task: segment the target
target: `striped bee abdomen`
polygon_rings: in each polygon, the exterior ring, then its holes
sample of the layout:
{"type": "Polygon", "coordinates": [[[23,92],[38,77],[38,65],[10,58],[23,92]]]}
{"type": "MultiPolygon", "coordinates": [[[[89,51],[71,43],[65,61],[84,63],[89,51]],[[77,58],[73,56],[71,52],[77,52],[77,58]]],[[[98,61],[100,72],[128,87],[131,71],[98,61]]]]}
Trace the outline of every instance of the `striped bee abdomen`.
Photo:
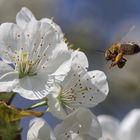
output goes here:
{"type": "Polygon", "coordinates": [[[140,46],[136,44],[128,43],[124,43],[126,44],[121,44],[121,48],[125,55],[130,55],[140,52],[140,46]]]}

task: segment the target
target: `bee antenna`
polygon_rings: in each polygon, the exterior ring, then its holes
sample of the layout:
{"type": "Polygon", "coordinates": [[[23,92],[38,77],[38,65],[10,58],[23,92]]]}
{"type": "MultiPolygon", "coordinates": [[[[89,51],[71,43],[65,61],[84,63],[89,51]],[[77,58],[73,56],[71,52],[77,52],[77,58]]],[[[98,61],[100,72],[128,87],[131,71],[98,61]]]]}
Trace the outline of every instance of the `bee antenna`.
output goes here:
{"type": "Polygon", "coordinates": [[[105,53],[105,51],[101,50],[95,50],[98,52],[105,53]]]}

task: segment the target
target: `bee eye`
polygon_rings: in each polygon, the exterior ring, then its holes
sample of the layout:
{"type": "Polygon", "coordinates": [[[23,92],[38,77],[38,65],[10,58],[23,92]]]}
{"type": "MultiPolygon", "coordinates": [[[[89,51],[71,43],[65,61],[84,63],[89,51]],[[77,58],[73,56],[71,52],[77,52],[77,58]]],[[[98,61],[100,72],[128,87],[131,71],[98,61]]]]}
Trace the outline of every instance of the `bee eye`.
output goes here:
{"type": "Polygon", "coordinates": [[[107,61],[111,60],[111,55],[110,51],[107,50],[105,53],[105,58],[107,61]]]}

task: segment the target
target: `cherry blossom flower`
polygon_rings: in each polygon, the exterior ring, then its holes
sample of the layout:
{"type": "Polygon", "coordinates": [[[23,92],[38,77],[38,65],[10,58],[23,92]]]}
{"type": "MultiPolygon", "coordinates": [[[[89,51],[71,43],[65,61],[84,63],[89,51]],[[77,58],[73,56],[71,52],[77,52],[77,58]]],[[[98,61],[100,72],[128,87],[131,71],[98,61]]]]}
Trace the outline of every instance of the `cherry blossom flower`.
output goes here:
{"type": "Polygon", "coordinates": [[[102,115],[98,116],[98,119],[101,125],[103,133],[103,137],[99,140],[139,140],[140,138],[140,109],[135,109],[131,111],[130,111],[122,121],[123,122],[121,122],[115,118],[107,115],[102,115]]]}
{"type": "Polygon", "coordinates": [[[17,24],[13,23],[3,23],[0,27],[0,57],[3,59],[0,63],[1,68],[0,71],[0,92],[8,92],[10,91],[17,92],[25,98],[33,100],[40,99],[46,96],[47,92],[46,87],[49,80],[49,76],[52,75],[56,78],[60,76],[64,76],[70,70],[71,64],[71,53],[68,49],[67,45],[64,41],[62,32],[59,26],[52,22],[48,19],[44,19],[39,21],[35,19],[34,15],[27,8],[23,8],[18,13],[16,18],[17,24]]]}
{"type": "Polygon", "coordinates": [[[83,108],[79,108],[79,109],[75,111],[68,116],[67,116],[65,120],[64,120],[54,128],[54,131],[50,128],[46,121],[42,119],[35,119],[31,121],[29,129],[27,136],[27,140],[57,140],[55,139],[60,140],[98,140],[99,137],[101,137],[101,133],[102,134],[100,125],[96,117],[96,116],[93,115],[90,110],[83,108]]]}
{"type": "Polygon", "coordinates": [[[70,113],[76,109],[80,107],[93,107],[105,99],[108,93],[108,83],[107,83],[105,74],[101,71],[96,70],[87,72],[87,70],[76,63],[73,63],[70,71],[62,82],[58,82],[60,83],[54,81],[53,84],[52,84],[48,95],[47,95],[49,110],[53,115],[61,119],[63,119],[70,113]]]}

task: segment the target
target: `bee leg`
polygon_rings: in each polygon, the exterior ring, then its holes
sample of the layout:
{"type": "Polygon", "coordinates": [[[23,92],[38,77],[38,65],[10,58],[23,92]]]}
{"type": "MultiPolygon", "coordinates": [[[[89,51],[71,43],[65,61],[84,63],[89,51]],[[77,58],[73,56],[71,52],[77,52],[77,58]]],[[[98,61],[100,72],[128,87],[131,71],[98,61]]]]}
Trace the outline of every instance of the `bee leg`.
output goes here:
{"type": "Polygon", "coordinates": [[[121,52],[119,53],[118,54],[115,59],[112,63],[110,67],[110,68],[113,67],[119,63],[122,59],[125,60],[127,60],[123,58],[123,52],[121,52]]]}
{"type": "Polygon", "coordinates": [[[121,59],[126,62],[127,60],[124,58],[121,59]]]}
{"type": "Polygon", "coordinates": [[[124,67],[127,60],[123,58],[117,63],[118,68],[123,68],[124,67]]]}

